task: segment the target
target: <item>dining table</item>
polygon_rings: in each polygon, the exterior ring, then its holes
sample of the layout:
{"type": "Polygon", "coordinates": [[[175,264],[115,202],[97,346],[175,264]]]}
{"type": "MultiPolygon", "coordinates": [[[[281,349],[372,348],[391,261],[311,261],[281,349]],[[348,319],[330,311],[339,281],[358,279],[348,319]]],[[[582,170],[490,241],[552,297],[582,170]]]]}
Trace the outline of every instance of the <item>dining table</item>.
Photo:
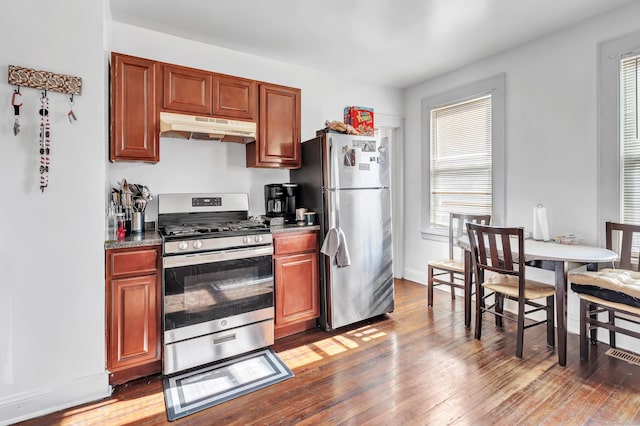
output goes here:
{"type": "MultiPolygon", "coordinates": [[[[580,244],[561,244],[553,240],[547,241],[536,240],[529,238],[524,240],[524,253],[526,265],[554,272],[555,279],[556,315],[558,362],[561,366],[566,366],[567,350],[567,332],[568,270],[570,264],[587,265],[589,269],[597,269],[598,264],[612,262],[619,258],[615,252],[602,247],[580,244]]],[[[471,320],[472,266],[472,260],[468,235],[463,235],[458,239],[457,244],[464,252],[464,274],[465,326],[470,327],[471,320]]]]}

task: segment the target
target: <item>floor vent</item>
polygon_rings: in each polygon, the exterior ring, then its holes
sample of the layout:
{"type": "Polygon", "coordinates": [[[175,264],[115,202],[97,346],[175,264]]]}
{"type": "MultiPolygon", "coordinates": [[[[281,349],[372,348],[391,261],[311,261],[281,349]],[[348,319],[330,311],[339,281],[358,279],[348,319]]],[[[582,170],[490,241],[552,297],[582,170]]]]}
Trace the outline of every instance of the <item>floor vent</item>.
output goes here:
{"type": "Polygon", "coordinates": [[[610,356],[616,358],[620,359],[632,364],[640,366],[640,356],[635,354],[630,353],[619,349],[612,348],[607,350],[605,354],[610,356]]]}

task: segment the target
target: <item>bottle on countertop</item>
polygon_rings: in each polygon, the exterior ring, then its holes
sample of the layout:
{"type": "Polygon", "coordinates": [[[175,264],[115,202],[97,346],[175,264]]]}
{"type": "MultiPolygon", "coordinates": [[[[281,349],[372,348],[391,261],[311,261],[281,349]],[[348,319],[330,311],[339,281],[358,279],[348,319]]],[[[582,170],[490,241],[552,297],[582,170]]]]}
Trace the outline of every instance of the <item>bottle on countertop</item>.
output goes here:
{"type": "Polygon", "coordinates": [[[111,201],[108,208],[106,222],[107,220],[106,227],[106,241],[116,241],[118,238],[117,230],[118,228],[115,203],[111,201]]]}

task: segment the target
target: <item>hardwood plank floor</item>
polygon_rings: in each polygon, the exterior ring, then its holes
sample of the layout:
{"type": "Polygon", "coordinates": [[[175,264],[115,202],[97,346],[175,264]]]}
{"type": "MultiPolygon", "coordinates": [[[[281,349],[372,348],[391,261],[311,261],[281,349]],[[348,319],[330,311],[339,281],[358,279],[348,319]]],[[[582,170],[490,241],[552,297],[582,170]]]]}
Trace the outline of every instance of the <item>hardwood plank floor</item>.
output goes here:
{"type": "MultiPolygon", "coordinates": [[[[556,350],[546,347],[544,327],[536,327],[525,332],[524,359],[515,358],[515,327],[509,322],[504,331],[494,329],[490,316],[486,316],[482,341],[474,340],[472,331],[464,328],[462,298],[451,301],[448,293],[435,291],[434,308],[426,307],[426,287],[409,281],[396,280],[396,311],[388,316],[330,333],[313,330],[278,340],[273,348],[295,373],[294,378],[184,418],[170,424],[211,425],[283,424],[324,425],[475,424],[533,425],[584,424],[640,424],[640,367],[605,355],[608,346],[602,343],[591,347],[591,358],[589,362],[580,361],[577,336],[569,335],[567,367],[558,366],[556,350]]],[[[110,398],[26,421],[21,425],[149,425],[168,424],[160,376],[153,376],[117,387],[110,398]]]]}

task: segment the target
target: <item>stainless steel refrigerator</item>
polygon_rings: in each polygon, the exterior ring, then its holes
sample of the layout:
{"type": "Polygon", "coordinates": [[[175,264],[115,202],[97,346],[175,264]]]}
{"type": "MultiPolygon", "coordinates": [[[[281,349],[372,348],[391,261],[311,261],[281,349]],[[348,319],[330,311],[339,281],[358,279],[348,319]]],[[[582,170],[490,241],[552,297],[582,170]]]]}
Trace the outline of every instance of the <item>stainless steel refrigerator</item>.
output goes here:
{"type": "Polygon", "coordinates": [[[323,133],[316,138],[302,143],[302,167],[291,171],[291,181],[298,184],[297,206],[316,211],[321,229],[321,244],[330,228],[338,228],[343,231],[351,262],[349,266],[338,266],[334,257],[320,255],[321,275],[321,308],[320,327],[329,330],[394,311],[394,295],[392,249],[390,175],[390,154],[387,138],[378,138],[331,133],[323,133]]]}

